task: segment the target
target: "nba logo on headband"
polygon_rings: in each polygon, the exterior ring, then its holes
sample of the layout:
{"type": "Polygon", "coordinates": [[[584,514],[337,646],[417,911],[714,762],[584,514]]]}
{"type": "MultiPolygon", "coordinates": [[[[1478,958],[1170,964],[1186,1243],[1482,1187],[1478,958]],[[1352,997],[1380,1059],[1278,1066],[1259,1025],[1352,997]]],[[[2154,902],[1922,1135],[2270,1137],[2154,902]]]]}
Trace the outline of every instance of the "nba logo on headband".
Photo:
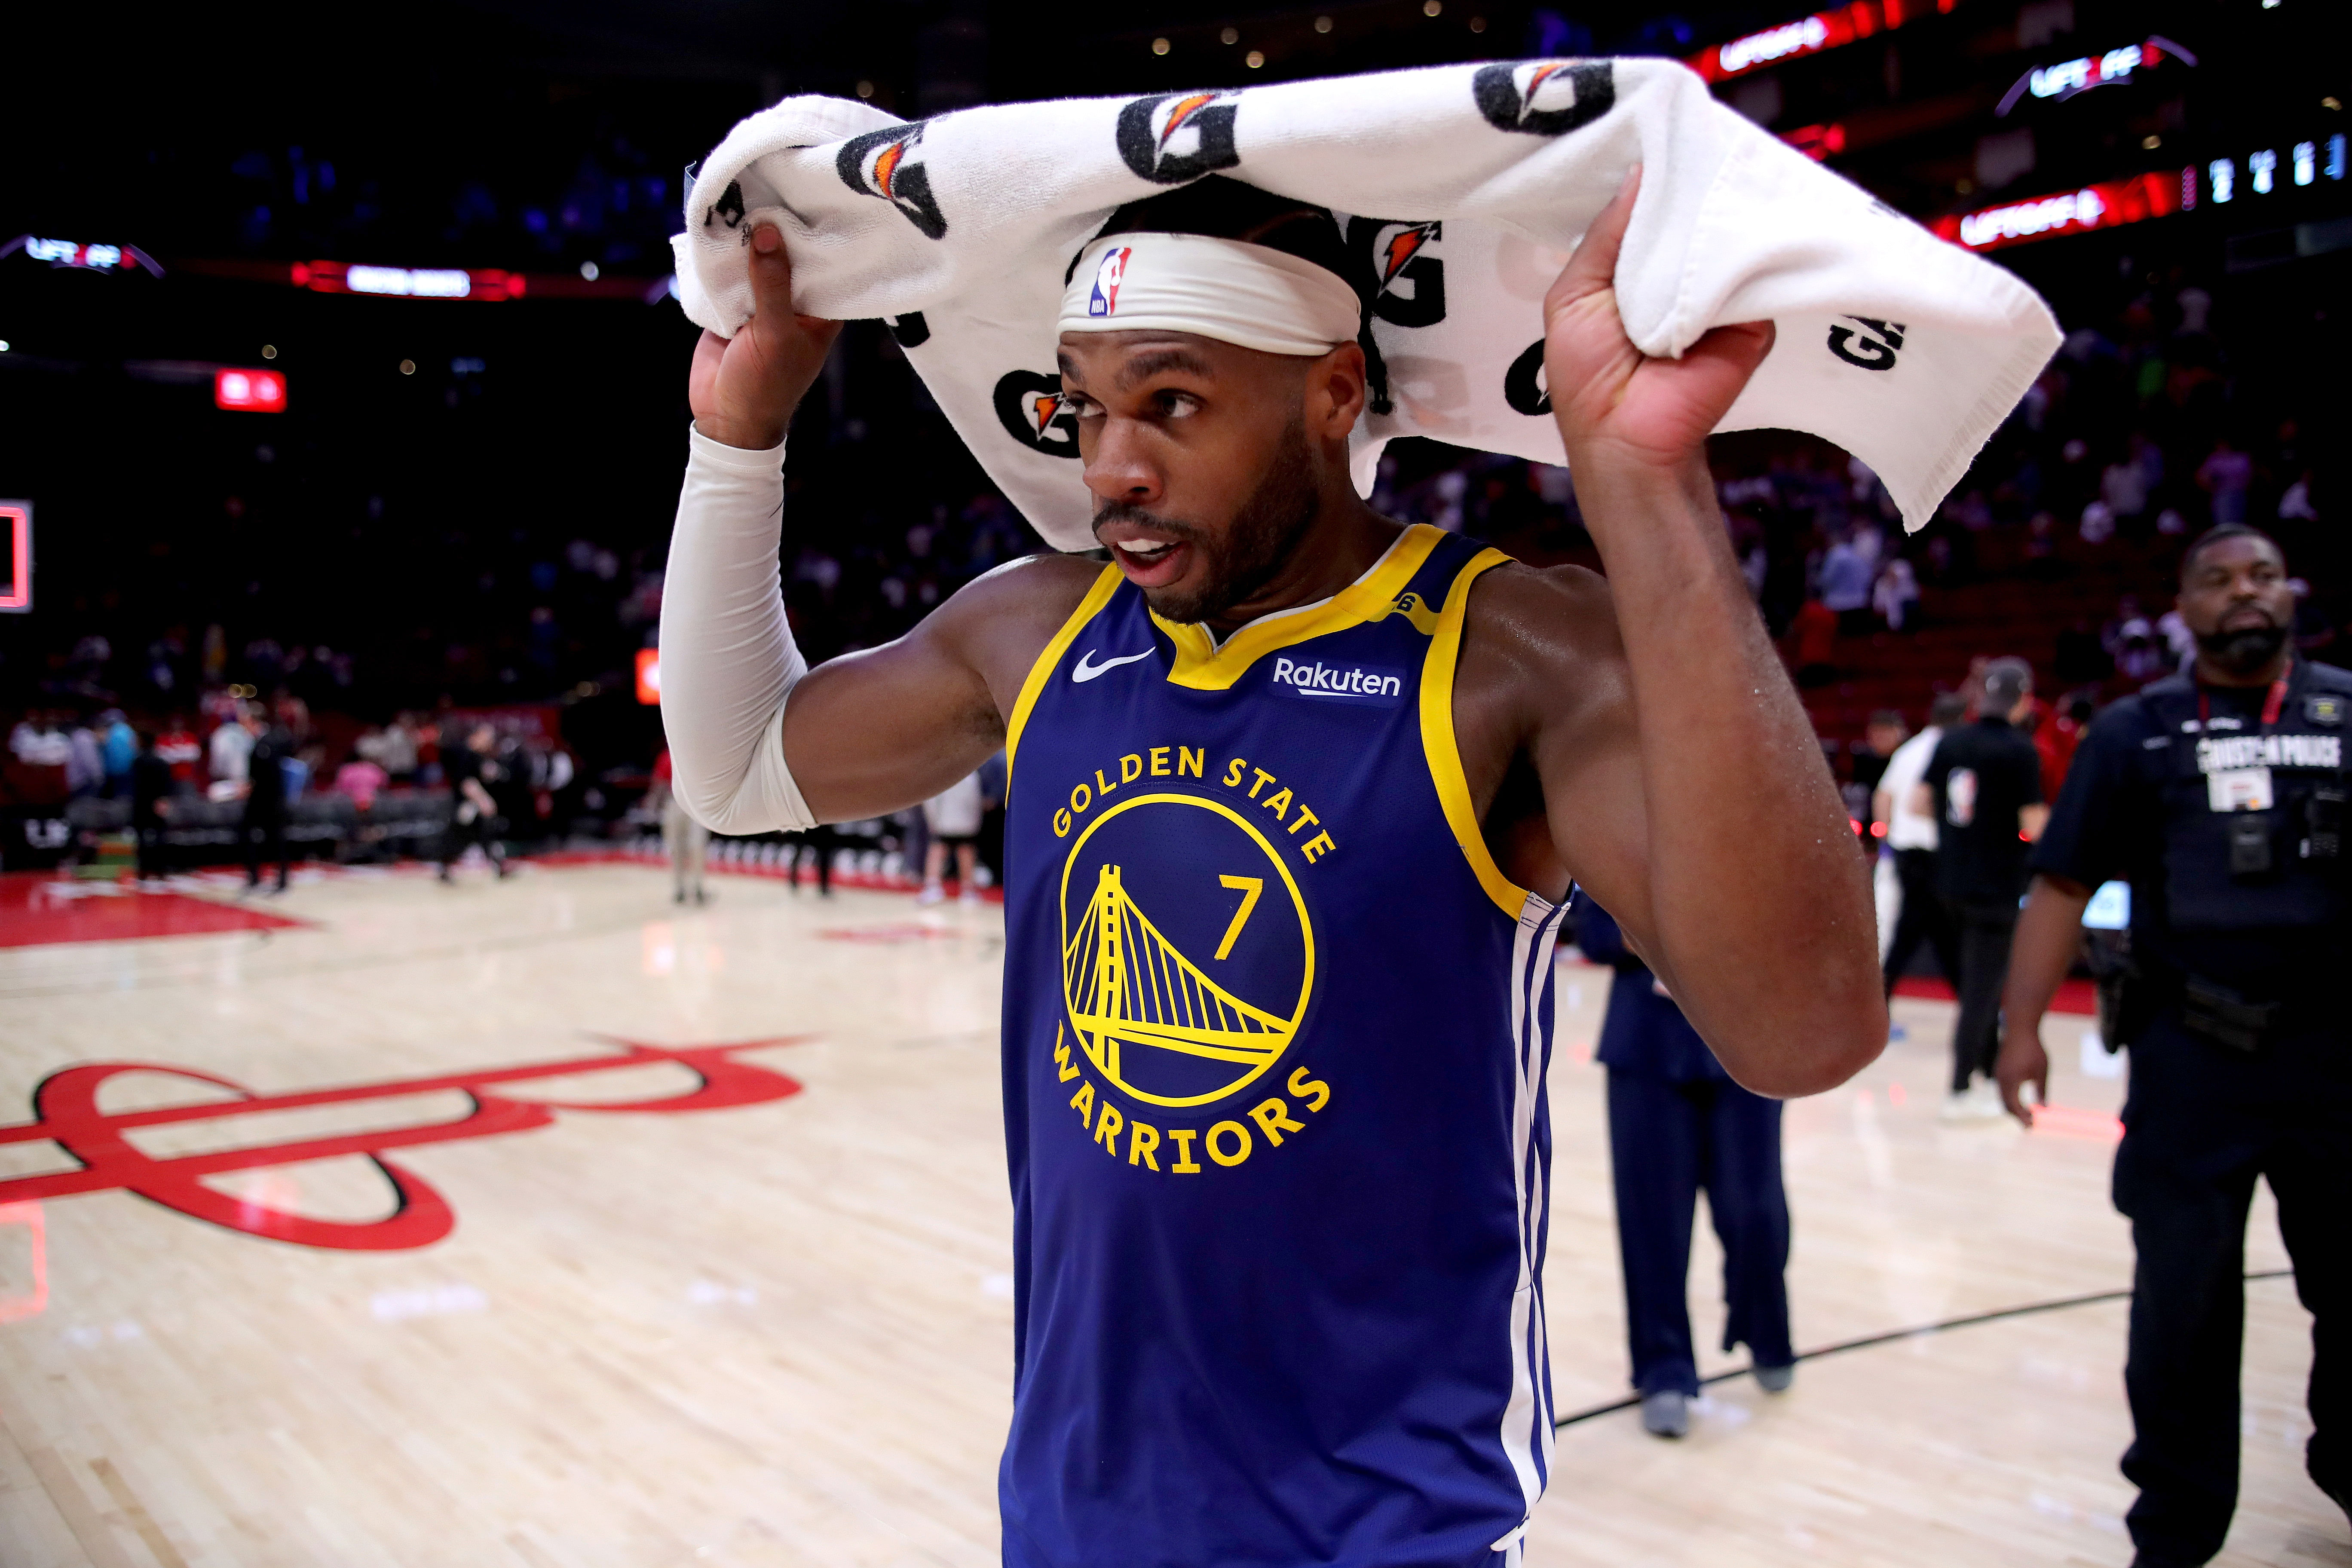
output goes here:
{"type": "Polygon", "coordinates": [[[1106,317],[1115,313],[1117,300],[1128,261],[1132,253],[1131,247],[1115,247],[1106,251],[1100,259],[1088,302],[1088,316],[1106,317]]]}

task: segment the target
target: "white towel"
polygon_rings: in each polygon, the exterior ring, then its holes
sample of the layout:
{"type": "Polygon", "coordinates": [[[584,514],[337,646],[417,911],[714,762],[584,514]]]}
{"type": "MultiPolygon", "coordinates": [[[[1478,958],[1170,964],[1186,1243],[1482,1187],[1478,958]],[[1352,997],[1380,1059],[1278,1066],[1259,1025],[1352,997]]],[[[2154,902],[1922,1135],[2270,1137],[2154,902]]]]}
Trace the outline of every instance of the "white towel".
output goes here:
{"type": "Polygon", "coordinates": [[[740,122],[700,166],[676,248],[679,298],[693,321],[730,336],[751,313],[745,250],[754,224],[773,221],[787,238],[799,310],[833,319],[884,317],[958,433],[1047,542],[1066,551],[1091,547],[1091,502],[1077,476],[1075,420],[1058,408],[1055,323],[1069,264],[1116,207],[1213,171],[1334,211],[1381,280],[1373,337],[1387,364],[1394,407],[1359,422],[1351,471],[1367,495],[1385,443],[1412,434],[1557,465],[1566,460],[1543,383],[1540,300],[1575,243],[1636,162],[1644,177],[1615,279],[1628,336],[1646,354],[1676,356],[1714,325],[1770,318],[1779,341],[1719,428],[1792,427],[1832,440],[1876,469],[1913,530],[1924,523],[2058,346],[2061,334],[2044,304],[2011,274],[1951,246],[1714,101],[1696,75],[1664,59],[1466,64],[1204,93],[998,105],[908,123],[863,103],[812,96],[787,100],[740,122]]]}

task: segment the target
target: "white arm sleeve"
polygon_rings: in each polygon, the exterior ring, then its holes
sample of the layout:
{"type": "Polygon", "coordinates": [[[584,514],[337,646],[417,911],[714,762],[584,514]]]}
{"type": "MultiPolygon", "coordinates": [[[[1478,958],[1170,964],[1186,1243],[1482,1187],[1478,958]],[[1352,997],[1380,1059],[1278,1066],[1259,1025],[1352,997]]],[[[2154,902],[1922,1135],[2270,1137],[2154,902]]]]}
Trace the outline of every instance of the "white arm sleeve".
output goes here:
{"type": "Polygon", "coordinates": [[[713,831],[732,834],[804,829],[815,823],[784,763],[781,732],[785,699],[808,668],[793,641],[782,598],[779,558],[783,494],[782,446],[762,452],[730,447],[690,430],[690,450],[664,583],[659,634],[660,707],[673,761],[675,795],[690,816],[713,831]]]}

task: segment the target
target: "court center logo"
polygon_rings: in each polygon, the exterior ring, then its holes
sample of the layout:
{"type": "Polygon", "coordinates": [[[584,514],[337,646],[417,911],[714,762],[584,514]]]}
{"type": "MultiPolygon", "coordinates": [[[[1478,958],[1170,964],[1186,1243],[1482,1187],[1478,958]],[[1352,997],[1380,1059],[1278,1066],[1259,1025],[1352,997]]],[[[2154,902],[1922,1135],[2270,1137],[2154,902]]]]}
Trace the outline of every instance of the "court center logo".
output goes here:
{"type": "Polygon", "coordinates": [[[1161,1107],[1200,1106],[1224,1100],[1256,1081],[1284,1058],[1307,1010],[1317,974],[1313,924],[1299,888],[1271,842],[1244,816],[1221,802],[1163,792],[1124,800],[1093,819],[1067,853],[1061,886],[1061,938],[1066,1024],[1096,1072],[1133,1100],[1161,1107]]]}
{"type": "Polygon", "coordinates": [[[161,1064],[110,1061],[69,1066],[50,1074],[33,1091],[34,1121],[0,1125],[0,1145],[47,1143],[78,1163],[72,1168],[0,1179],[0,1214],[79,1194],[126,1190],[186,1216],[250,1236],[328,1250],[394,1251],[425,1247],[447,1237],[457,1223],[452,1205],[420,1175],[385,1157],[390,1151],[528,1131],[555,1122],[558,1112],[664,1115],[746,1107],[795,1096],[803,1085],[781,1071],[736,1058],[739,1053],[799,1043],[794,1036],[700,1047],[670,1047],[605,1037],[619,1052],[277,1094],[258,1094],[215,1074],[161,1064]],[[133,1131],[450,1092],[465,1095],[469,1109],[443,1121],[406,1122],[387,1111],[366,1131],[299,1133],[278,1142],[219,1138],[190,1153],[152,1153],[131,1140],[133,1131]],[[357,1221],[320,1217],[280,1205],[299,1194],[275,1168],[353,1155],[373,1163],[390,1191],[390,1213],[357,1221]],[[667,1093],[578,1100],[514,1092],[525,1082],[561,1084],[586,1075],[652,1067],[684,1068],[693,1087],[667,1093]],[[196,1086],[197,1098],[143,1109],[108,1110],[100,1103],[110,1081],[123,1075],[173,1077],[196,1086]],[[211,1184],[218,1177],[259,1173],[259,1190],[237,1195],[211,1184]]]}
{"type": "Polygon", "coordinates": [[[1000,379],[994,390],[992,405],[1005,431],[1024,447],[1047,456],[1074,458],[1079,457],[1076,418],[1066,404],[1059,377],[1015,369],[1000,379]]]}
{"type": "Polygon", "coordinates": [[[1609,61],[1535,60],[1486,66],[1475,71],[1473,79],[1474,99],[1483,116],[1497,130],[1548,136],[1562,134],[1584,127],[1614,107],[1613,68],[1609,61]]]}
{"type": "Polygon", "coordinates": [[[1370,308],[1380,319],[1398,327],[1417,328],[1436,325],[1445,317],[1444,263],[1435,250],[1444,237],[1442,221],[1402,222],[1369,217],[1350,217],[1346,239],[1370,274],[1376,287],[1370,308]]]}
{"type": "Polygon", "coordinates": [[[929,239],[940,239],[948,226],[934,196],[919,153],[925,125],[889,126],[851,139],[843,144],[836,159],[836,172],[849,189],[890,202],[929,239]]]}
{"type": "Polygon", "coordinates": [[[1239,100],[1235,94],[1211,91],[1155,96],[1134,100],[1123,108],[1117,121],[1116,142],[1123,160],[1137,176],[1160,184],[1181,184],[1239,163],[1234,134],[1239,100]]]}

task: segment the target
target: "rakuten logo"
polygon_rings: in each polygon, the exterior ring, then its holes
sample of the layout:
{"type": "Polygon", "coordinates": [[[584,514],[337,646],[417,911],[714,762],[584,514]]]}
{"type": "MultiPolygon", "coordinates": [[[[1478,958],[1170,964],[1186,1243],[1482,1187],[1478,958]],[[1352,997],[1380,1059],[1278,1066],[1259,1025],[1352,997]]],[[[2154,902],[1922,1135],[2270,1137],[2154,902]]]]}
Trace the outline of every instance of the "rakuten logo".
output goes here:
{"type": "Polygon", "coordinates": [[[1301,697],[1393,707],[1403,700],[1402,674],[1373,667],[1345,667],[1279,658],[1275,661],[1273,679],[1277,684],[1286,686],[1301,697]]]}

